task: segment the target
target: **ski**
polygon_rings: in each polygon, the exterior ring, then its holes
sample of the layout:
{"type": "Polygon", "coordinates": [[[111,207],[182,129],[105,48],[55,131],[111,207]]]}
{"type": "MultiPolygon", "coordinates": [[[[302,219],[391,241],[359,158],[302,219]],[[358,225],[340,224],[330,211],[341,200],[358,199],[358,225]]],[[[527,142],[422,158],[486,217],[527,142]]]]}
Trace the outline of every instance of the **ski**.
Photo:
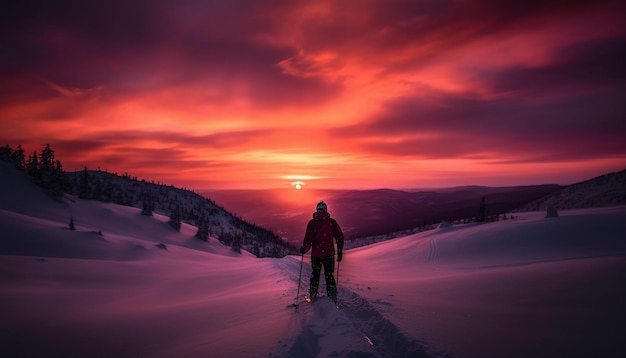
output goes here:
{"type": "MultiPolygon", "coordinates": [[[[314,298],[313,298],[307,294],[305,294],[304,297],[304,301],[306,301],[307,303],[311,303],[316,299],[314,298]]],[[[287,306],[286,308],[298,308],[300,304],[299,302],[294,302],[294,303],[287,306]]]]}
{"type": "Polygon", "coordinates": [[[299,308],[300,303],[296,301],[296,302],[293,303],[286,306],[286,308],[295,308],[297,311],[298,306],[299,308]]]}
{"type": "Polygon", "coordinates": [[[340,308],[339,303],[338,301],[335,301],[330,298],[330,297],[323,295],[318,295],[314,297],[309,296],[311,295],[305,294],[304,296],[304,300],[308,303],[312,303],[315,301],[326,297],[330,299],[334,304],[337,308],[340,308]]]}

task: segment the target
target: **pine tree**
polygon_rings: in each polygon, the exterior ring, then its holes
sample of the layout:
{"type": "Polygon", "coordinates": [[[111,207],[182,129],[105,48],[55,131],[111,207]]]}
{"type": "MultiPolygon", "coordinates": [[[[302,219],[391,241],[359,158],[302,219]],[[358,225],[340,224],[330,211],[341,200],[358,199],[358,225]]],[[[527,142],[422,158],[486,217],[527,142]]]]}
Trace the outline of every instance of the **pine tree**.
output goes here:
{"type": "Polygon", "coordinates": [[[75,230],[76,230],[74,222],[73,216],[70,217],[69,229],[74,231],[75,230]]]}
{"type": "Polygon", "coordinates": [[[181,228],[182,225],[181,220],[181,213],[180,206],[177,206],[176,210],[173,210],[170,215],[170,219],[169,224],[173,227],[179,232],[181,228]]]}
{"type": "Polygon", "coordinates": [[[153,199],[148,194],[144,194],[144,197],[142,203],[142,215],[151,216],[153,216],[153,212],[155,208],[155,204],[153,199]]]}
{"type": "Polygon", "coordinates": [[[53,176],[55,169],[55,157],[54,152],[48,143],[45,147],[41,152],[40,157],[39,168],[35,176],[36,181],[40,186],[47,187],[49,186],[53,176]]]}
{"type": "MultiPolygon", "coordinates": [[[[57,196],[61,196],[63,192],[69,190],[69,183],[63,172],[63,169],[60,161],[55,160],[54,149],[53,151],[48,143],[40,154],[40,159],[38,169],[34,171],[35,175],[35,183],[40,186],[49,190],[52,195],[57,196]]],[[[29,167],[29,171],[34,169],[34,165],[29,167]]]]}
{"type": "Polygon", "coordinates": [[[205,218],[201,218],[197,220],[198,226],[198,230],[195,236],[201,240],[206,241],[208,241],[209,235],[209,226],[205,218]]]}
{"type": "Polygon", "coordinates": [[[25,167],[25,156],[24,151],[21,147],[21,145],[18,145],[17,150],[11,152],[9,160],[18,170],[23,171],[25,167]]]}
{"type": "Polygon", "coordinates": [[[62,196],[64,192],[69,192],[71,186],[66,176],[65,176],[63,168],[61,162],[56,159],[54,169],[52,173],[51,182],[49,188],[54,196],[62,196]]]}
{"type": "Polygon", "coordinates": [[[39,164],[38,157],[36,152],[34,152],[32,156],[29,156],[29,157],[26,164],[26,168],[25,168],[28,175],[32,176],[36,176],[39,170],[39,164]]]}
{"type": "Polygon", "coordinates": [[[4,147],[0,148],[0,160],[5,161],[9,161],[12,153],[12,149],[8,144],[4,147]]]}

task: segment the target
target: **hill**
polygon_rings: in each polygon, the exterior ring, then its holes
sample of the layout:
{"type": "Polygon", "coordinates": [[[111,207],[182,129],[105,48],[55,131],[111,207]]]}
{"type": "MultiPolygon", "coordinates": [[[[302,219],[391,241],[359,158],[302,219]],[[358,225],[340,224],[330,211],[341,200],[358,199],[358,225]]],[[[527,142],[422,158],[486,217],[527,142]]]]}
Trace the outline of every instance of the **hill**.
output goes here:
{"type": "Polygon", "coordinates": [[[296,248],[285,241],[268,229],[251,223],[229,212],[210,199],[189,190],[133,178],[126,174],[121,176],[115,174],[99,171],[84,171],[80,172],[66,173],[71,186],[71,192],[83,198],[108,202],[113,202],[123,205],[141,208],[143,213],[149,215],[152,211],[170,216],[170,222],[176,220],[194,225],[198,228],[195,236],[205,241],[208,237],[213,237],[236,250],[244,249],[259,257],[282,257],[296,252],[296,248]]]}
{"type": "Polygon", "coordinates": [[[626,204],[626,170],[607,174],[578,183],[564,187],[546,196],[531,202],[521,207],[518,211],[529,211],[544,210],[548,207],[553,207],[559,210],[601,207],[620,205],[626,204]]]}
{"type": "MultiPolygon", "coordinates": [[[[3,183],[2,194],[3,202],[19,213],[31,213],[33,203],[42,202],[52,202],[45,217],[49,219],[69,223],[72,217],[78,225],[88,225],[83,219],[85,212],[79,207],[84,206],[84,201],[93,201],[123,205],[137,210],[101,208],[102,215],[115,215],[128,218],[126,226],[142,227],[149,222],[153,225],[166,224],[165,229],[178,233],[184,225],[193,232],[192,239],[209,243],[210,239],[216,240],[238,252],[243,249],[259,257],[281,257],[295,252],[296,248],[286,242],[269,230],[250,223],[228,212],[214,202],[189,190],[144,181],[125,175],[121,176],[101,171],[63,172],[66,189],[58,195],[51,195],[49,190],[37,186],[35,178],[19,170],[6,161],[0,161],[0,177],[3,183]],[[145,217],[158,216],[158,221],[148,221],[145,217]],[[140,217],[134,218],[137,211],[140,217]]],[[[116,230],[104,224],[97,225],[92,223],[88,226],[95,232],[116,230]]]]}

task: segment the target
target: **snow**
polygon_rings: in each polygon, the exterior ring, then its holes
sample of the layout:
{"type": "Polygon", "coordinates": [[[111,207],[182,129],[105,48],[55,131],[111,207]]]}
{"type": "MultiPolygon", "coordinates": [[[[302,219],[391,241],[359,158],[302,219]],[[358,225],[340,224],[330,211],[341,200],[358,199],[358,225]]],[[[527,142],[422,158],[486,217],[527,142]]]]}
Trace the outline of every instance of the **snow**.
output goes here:
{"type": "MultiPolygon", "coordinates": [[[[0,331],[2,356],[140,356],[163,357],[196,356],[235,357],[394,357],[399,356],[472,357],[625,356],[626,308],[626,206],[559,211],[559,217],[545,218],[545,211],[519,213],[516,219],[490,223],[449,226],[346,251],[339,265],[339,309],[326,297],[309,304],[296,295],[302,257],[290,256],[280,259],[258,259],[245,252],[237,254],[213,238],[207,243],[194,238],[195,228],[185,224],[179,233],[172,229],[164,216],[143,216],[138,209],[68,197],[62,200],[51,199],[17,174],[2,170],[0,178],[0,331]],[[70,216],[74,217],[76,232],[68,229],[70,216]],[[291,307],[297,297],[300,306],[291,307]]],[[[310,261],[305,255],[300,286],[301,297],[307,289],[310,261]]]]}

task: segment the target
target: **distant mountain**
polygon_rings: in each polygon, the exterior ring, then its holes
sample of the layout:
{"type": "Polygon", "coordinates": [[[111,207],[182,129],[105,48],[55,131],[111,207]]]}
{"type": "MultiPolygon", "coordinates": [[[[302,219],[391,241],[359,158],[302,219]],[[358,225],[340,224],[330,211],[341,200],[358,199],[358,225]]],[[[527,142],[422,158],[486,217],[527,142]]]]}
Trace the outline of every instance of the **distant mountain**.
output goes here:
{"type": "Polygon", "coordinates": [[[559,189],[559,185],[539,185],[535,186],[495,187],[468,186],[424,191],[405,191],[384,189],[376,190],[319,190],[305,189],[298,191],[291,189],[261,190],[236,190],[205,192],[201,193],[219,202],[228,210],[250,221],[273,230],[297,245],[301,242],[307,223],[311,216],[318,201],[323,200],[328,203],[331,215],[338,220],[346,236],[352,238],[384,234],[437,223],[443,220],[453,221],[463,219],[471,220],[479,216],[481,199],[485,197],[485,215],[490,216],[506,213],[559,189]]]}
{"type": "Polygon", "coordinates": [[[539,185],[538,186],[492,187],[469,186],[427,191],[411,192],[391,190],[353,191],[344,193],[336,197],[335,209],[338,219],[348,223],[355,223],[354,237],[367,236],[399,231],[440,222],[444,220],[450,221],[466,219],[471,220],[477,219],[480,215],[480,204],[483,197],[485,201],[485,216],[492,216],[504,214],[530,201],[543,196],[558,189],[559,185],[539,185]]]}
{"type": "Polygon", "coordinates": [[[531,202],[522,207],[517,211],[533,211],[544,210],[548,207],[551,206],[559,210],[588,208],[622,205],[626,205],[626,170],[607,174],[579,183],[564,187],[546,196],[531,202]]]}

